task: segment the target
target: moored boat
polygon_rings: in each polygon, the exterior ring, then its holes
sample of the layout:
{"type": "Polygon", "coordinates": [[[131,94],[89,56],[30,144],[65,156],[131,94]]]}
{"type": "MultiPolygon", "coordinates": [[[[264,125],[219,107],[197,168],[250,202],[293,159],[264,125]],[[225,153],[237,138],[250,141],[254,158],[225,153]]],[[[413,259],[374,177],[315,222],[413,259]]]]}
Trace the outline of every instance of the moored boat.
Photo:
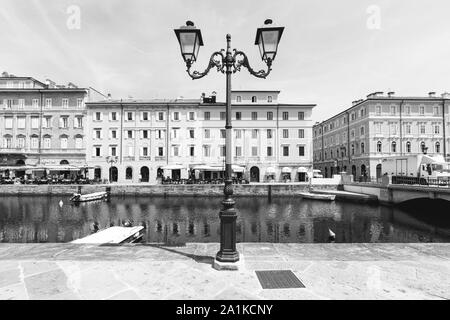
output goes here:
{"type": "Polygon", "coordinates": [[[306,192],[300,192],[299,195],[304,198],[318,200],[330,201],[334,201],[336,196],[337,195],[322,194],[306,192]]]}
{"type": "Polygon", "coordinates": [[[86,202],[91,201],[102,200],[107,199],[108,195],[108,193],[106,192],[95,192],[97,193],[84,194],[84,195],[76,193],[70,199],[70,201],[77,203],[80,202],[86,202]]]}

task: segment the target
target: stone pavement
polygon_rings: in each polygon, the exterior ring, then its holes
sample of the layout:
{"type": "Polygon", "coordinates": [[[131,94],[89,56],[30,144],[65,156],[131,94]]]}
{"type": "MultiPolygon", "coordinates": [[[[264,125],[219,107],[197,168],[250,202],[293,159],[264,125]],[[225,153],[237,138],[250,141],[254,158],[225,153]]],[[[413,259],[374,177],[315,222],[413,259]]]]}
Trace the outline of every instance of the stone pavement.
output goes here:
{"type": "Polygon", "coordinates": [[[0,299],[188,299],[384,299],[450,299],[450,244],[291,244],[249,243],[237,244],[241,256],[240,269],[236,271],[218,271],[212,268],[212,261],[219,247],[218,243],[190,243],[182,247],[171,247],[148,244],[124,245],[87,245],[67,244],[0,244],[0,299]],[[293,270],[306,287],[299,289],[262,289],[254,270],[293,270]]]}

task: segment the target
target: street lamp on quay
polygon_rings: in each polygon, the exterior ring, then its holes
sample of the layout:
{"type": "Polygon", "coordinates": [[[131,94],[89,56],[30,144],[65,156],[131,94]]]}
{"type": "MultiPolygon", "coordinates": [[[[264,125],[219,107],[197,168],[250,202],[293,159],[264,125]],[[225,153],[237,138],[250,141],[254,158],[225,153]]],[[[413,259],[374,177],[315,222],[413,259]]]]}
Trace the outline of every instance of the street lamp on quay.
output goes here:
{"type": "Polygon", "coordinates": [[[187,21],[186,25],[174,30],[180,46],[182,56],[186,64],[188,74],[193,80],[202,78],[207,75],[212,68],[216,68],[218,72],[226,75],[226,122],[225,127],[226,131],[225,152],[225,179],[223,207],[219,214],[220,220],[220,250],[216,255],[216,260],[221,263],[233,263],[239,261],[239,254],[236,249],[236,221],[237,215],[234,207],[235,202],[232,198],[233,193],[232,180],[232,158],[231,141],[232,137],[231,112],[231,74],[241,70],[241,67],[246,67],[250,74],[258,78],[266,78],[271,72],[271,67],[277,53],[278,45],[284,29],[284,27],[279,27],[272,25],[272,20],[267,19],[262,27],[258,28],[256,34],[255,45],[258,45],[261,57],[268,69],[256,71],[252,69],[245,53],[235,49],[231,50],[231,34],[226,34],[227,48],[214,52],[210,57],[208,66],[203,72],[191,71],[192,64],[197,61],[200,46],[203,46],[203,41],[200,29],[197,29],[192,21],[187,21]]]}

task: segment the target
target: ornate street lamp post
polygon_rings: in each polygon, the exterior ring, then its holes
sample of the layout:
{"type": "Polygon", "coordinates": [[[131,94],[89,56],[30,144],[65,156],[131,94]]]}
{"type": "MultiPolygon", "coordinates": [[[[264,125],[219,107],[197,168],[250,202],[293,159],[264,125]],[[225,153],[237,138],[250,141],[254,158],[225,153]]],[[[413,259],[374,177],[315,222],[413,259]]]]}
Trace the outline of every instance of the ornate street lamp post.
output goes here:
{"type": "Polygon", "coordinates": [[[271,65],[275,58],[278,46],[284,27],[277,27],[272,25],[272,20],[267,19],[262,27],[257,29],[255,44],[259,46],[261,57],[267,66],[267,71],[261,70],[256,72],[250,67],[248,59],[245,53],[235,49],[231,50],[231,34],[226,34],[227,48],[214,52],[211,56],[207,67],[204,72],[191,71],[192,65],[197,59],[200,46],[203,46],[203,41],[200,29],[195,28],[194,23],[190,21],[186,21],[186,25],[174,30],[180,45],[181,53],[186,65],[188,74],[193,80],[202,78],[207,75],[212,68],[226,75],[226,122],[225,127],[226,131],[225,158],[225,181],[223,207],[219,214],[220,220],[220,250],[216,256],[216,260],[223,263],[231,263],[239,261],[239,254],[236,249],[236,221],[237,215],[234,207],[235,202],[232,198],[233,191],[232,182],[232,152],[231,148],[232,142],[231,107],[231,74],[241,70],[242,66],[246,67],[249,72],[254,76],[260,78],[266,78],[271,71],[271,65]]]}

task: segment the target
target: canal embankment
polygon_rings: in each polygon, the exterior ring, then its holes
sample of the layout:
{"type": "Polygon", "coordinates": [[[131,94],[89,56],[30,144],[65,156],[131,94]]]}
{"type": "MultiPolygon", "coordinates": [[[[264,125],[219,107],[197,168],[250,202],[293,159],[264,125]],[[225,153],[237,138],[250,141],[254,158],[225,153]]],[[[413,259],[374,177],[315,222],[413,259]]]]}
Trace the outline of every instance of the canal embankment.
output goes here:
{"type": "MultiPolygon", "coordinates": [[[[22,195],[26,196],[39,195],[71,195],[75,193],[80,193],[84,194],[102,191],[108,191],[113,196],[147,196],[151,195],[158,196],[223,196],[223,184],[176,184],[164,185],[160,184],[156,185],[146,184],[114,184],[73,185],[0,185],[0,196],[22,195]]],[[[279,196],[294,196],[301,192],[308,191],[310,186],[308,183],[252,183],[248,184],[239,184],[233,185],[234,196],[262,196],[266,197],[279,196]]],[[[315,190],[337,190],[339,185],[336,182],[331,184],[317,184],[313,185],[315,190]]]]}

